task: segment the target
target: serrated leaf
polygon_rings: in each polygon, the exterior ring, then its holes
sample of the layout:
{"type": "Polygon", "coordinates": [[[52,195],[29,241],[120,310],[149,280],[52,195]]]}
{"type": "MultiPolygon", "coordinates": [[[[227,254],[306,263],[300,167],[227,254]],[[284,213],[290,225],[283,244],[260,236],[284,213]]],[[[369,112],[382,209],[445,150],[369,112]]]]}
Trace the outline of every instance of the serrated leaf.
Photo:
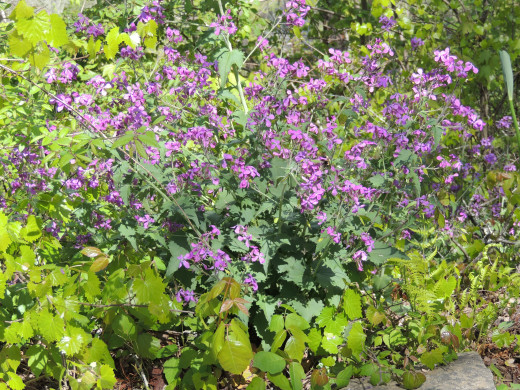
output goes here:
{"type": "Polygon", "coordinates": [[[38,14],[31,18],[23,19],[18,20],[16,24],[16,28],[18,32],[34,46],[37,43],[47,38],[46,36],[51,24],[50,23],[50,19],[48,14],[45,10],[41,10],[38,14]]]}
{"type": "Polygon", "coordinates": [[[145,159],[149,157],[148,156],[145,148],[141,142],[136,140],[135,143],[136,150],[139,155],[143,158],[145,159]]]}
{"type": "Polygon", "coordinates": [[[9,380],[8,379],[7,384],[11,390],[23,390],[25,387],[25,385],[22,378],[15,373],[13,372],[8,372],[9,380]]]}
{"type": "Polygon", "coordinates": [[[21,235],[23,239],[29,242],[33,242],[37,240],[37,239],[41,237],[41,230],[38,222],[35,216],[33,215],[29,215],[27,222],[25,226],[21,231],[21,235]]]}
{"type": "Polygon", "coordinates": [[[48,41],[50,45],[56,48],[60,47],[68,42],[69,40],[66,29],[66,24],[60,16],[56,14],[50,14],[50,31],[48,35],[48,41]]]}
{"type": "Polygon", "coordinates": [[[99,272],[103,270],[108,266],[109,262],[109,258],[105,255],[101,255],[96,258],[91,265],[89,269],[89,271],[94,272],[99,272]]]}
{"type": "Polygon", "coordinates": [[[120,313],[120,314],[116,316],[113,320],[111,324],[112,329],[115,334],[129,341],[133,341],[137,340],[137,335],[138,331],[137,326],[134,320],[128,315],[124,313],[120,313]]]}
{"type": "Polygon", "coordinates": [[[289,373],[291,382],[291,386],[292,390],[302,390],[303,388],[303,381],[306,377],[305,372],[301,364],[296,362],[291,362],[289,365],[289,373]]]}
{"type": "Polygon", "coordinates": [[[115,27],[110,30],[106,37],[106,43],[104,46],[104,51],[105,55],[108,60],[113,59],[118,52],[119,50],[119,39],[118,41],[119,33],[119,27],[115,27]]]}
{"type": "Polygon", "coordinates": [[[138,135],[138,138],[143,144],[148,146],[159,147],[159,143],[157,142],[155,133],[151,131],[147,131],[147,132],[138,135]]]}
{"type": "Polygon", "coordinates": [[[113,369],[110,366],[106,365],[102,365],[100,369],[100,377],[97,381],[97,385],[102,389],[112,389],[117,382],[113,369]]]}
{"type": "Polygon", "coordinates": [[[238,70],[242,66],[244,59],[243,53],[239,50],[231,50],[233,51],[228,51],[222,54],[218,59],[218,63],[219,73],[221,81],[221,88],[224,88],[227,82],[228,76],[233,64],[237,66],[238,70]]]}
{"type": "Polygon", "coordinates": [[[27,350],[25,354],[29,357],[28,364],[33,374],[38,378],[49,360],[49,357],[47,353],[46,348],[42,345],[31,345],[27,350]]]}
{"type": "Polygon", "coordinates": [[[20,35],[13,31],[9,36],[9,41],[10,53],[16,56],[21,57],[25,57],[26,55],[33,47],[29,41],[25,39],[20,35]]]}
{"type": "Polygon", "coordinates": [[[165,289],[165,285],[163,280],[160,276],[156,275],[152,269],[147,269],[144,273],[144,279],[138,278],[133,282],[132,288],[136,295],[136,298],[139,303],[149,303],[156,299],[164,293],[165,289]]]}
{"type": "Polygon", "coordinates": [[[440,364],[443,360],[443,358],[442,351],[438,348],[435,349],[429,352],[424,352],[421,356],[421,362],[425,365],[431,370],[435,369],[435,364],[440,364]]]}
{"type": "Polygon", "coordinates": [[[95,58],[101,47],[101,41],[99,40],[94,41],[94,38],[92,34],[89,39],[87,47],[87,51],[89,55],[89,59],[92,60],[95,58]]]}
{"type": "Polygon", "coordinates": [[[248,367],[253,356],[253,352],[250,344],[248,335],[244,332],[235,319],[233,319],[230,325],[228,334],[224,342],[224,344],[221,350],[218,354],[218,360],[223,369],[233,374],[240,374],[248,367]]]}
{"type": "Polygon", "coordinates": [[[20,0],[10,15],[10,19],[14,20],[18,20],[32,17],[34,14],[34,8],[28,5],[27,5],[25,0],[20,0]]]}
{"type": "Polygon", "coordinates": [[[403,380],[402,384],[405,389],[411,390],[419,388],[426,380],[426,378],[424,374],[418,372],[412,371],[408,371],[403,374],[402,379],[403,380]]]}
{"type": "Polygon", "coordinates": [[[347,336],[348,347],[352,350],[353,354],[358,355],[363,351],[365,344],[366,336],[363,330],[361,323],[355,322],[351,326],[347,336]]]}
{"type": "Polygon", "coordinates": [[[38,328],[41,335],[47,342],[51,343],[60,339],[64,334],[64,320],[54,315],[46,309],[45,309],[38,313],[38,328]]]}
{"type": "Polygon", "coordinates": [[[337,375],[336,380],[336,385],[340,388],[348,386],[354,370],[352,365],[349,365],[337,375]]]}
{"type": "Polygon", "coordinates": [[[362,317],[361,304],[361,296],[353,290],[349,289],[345,291],[343,299],[343,308],[349,319],[353,320],[362,317]]]}
{"type": "Polygon", "coordinates": [[[65,334],[62,338],[57,344],[58,348],[67,355],[71,356],[80,352],[83,347],[91,340],[92,336],[84,331],[83,329],[68,325],[65,334]]]}

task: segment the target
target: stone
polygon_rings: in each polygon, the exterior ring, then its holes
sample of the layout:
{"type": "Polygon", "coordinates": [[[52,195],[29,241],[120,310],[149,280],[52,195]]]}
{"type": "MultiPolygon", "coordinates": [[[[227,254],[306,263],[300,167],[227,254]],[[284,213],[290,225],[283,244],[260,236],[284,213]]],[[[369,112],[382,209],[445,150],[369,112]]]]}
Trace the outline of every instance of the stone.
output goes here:
{"type": "MultiPolygon", "coordinates": [[[[475,352],[460,353],[458,360],[452,362],[446,366],[440,366],[432,371],[423,372],[426,377],[426,381],[420,388],[420,390],[496,390],[492,373],[484,364],[479,354],[475,352]]],[[[386,385],[373,386],[368,382],[368,378],[361,379],[352,379],[348,387],[343,388],[340,390],[402,390],[403,388],[393,381],[386,385]]]]}

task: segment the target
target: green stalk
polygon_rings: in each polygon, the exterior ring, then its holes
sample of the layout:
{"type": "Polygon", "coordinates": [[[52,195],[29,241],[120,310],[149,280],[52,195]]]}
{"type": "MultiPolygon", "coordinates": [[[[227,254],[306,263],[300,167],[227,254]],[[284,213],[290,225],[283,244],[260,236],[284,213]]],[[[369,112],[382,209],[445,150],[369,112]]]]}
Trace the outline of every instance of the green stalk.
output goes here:
{"type": "Polygon", "coordinates": [[[514,89],[514,81],[511,63],[510,57],[507,51],[502,51],[499,53],[501,61],[504,79],[506,85],[511,114],[515,128],[517,139],[517,144],[519,151],[520,156],[520,131],[516,117],[513,103],[514,89]]]}

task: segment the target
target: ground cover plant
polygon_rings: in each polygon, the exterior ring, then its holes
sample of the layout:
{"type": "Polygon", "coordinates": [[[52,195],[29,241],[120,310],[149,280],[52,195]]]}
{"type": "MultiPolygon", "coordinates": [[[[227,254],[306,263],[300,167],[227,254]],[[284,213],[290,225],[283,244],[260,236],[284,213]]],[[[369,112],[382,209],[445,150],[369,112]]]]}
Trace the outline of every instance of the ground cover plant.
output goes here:
{"type": "MultiPolygon", "coordinates": [[[[69,18],[34,10],[22,1],[7,10],[10,18],[0,41],[0,177],[0,389],[44,388],[96,389],[131,387],[205,389],[232,388],[328,389],[346,387],[353,376],[368,377],[372,385],[397,380],[405,389],[419,388],[425,379],[420,369],[448,363],[461,351],[494,345],[507,355],[508,376],[493,366],[499,381],[516,382],[520,280],[518,273],[520,180],[512,117],[506,116],[493,123],[495,138],[483,133],[491,124],[463,101],[479,71],[468,54],[443,46],[414,57],[422,42],[417,36],[404,40],[387,15],[368,37],[340,50],[332,44],[325,48],[309,44],[306,21],[321,4],[292,0],[273,12],[247,1],[104,2],[69,18]],[[293,39],[304,43],[301,52],[293,39]]],[[[374,8],[392,12],[396,3],[374,2],[374,8]]],[[[515,80],[504,66],[508,87],[515,80]]]]}

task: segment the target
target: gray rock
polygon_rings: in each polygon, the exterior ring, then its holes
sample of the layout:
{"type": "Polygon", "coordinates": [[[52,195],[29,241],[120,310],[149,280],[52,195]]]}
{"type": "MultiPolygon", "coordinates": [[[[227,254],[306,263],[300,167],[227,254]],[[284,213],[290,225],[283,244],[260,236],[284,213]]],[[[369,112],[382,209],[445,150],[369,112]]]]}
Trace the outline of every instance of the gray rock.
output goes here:
{"type": "MultiPolygon", "coordinates": [[[[420,390],[496,390],[492,373],[484,364],[480,356],[475,352],[460,353],[458,360],[452,362],[446,366],[441,366],[432,371],[425,372],[426,381],[420,388],[420,390]]],[[[404,389],[394,382],[390,382],[388,385],[374,386],[369,384],[367,378],[351,380],[349,386],[340,390],[400,390],[404,389]]]]}

